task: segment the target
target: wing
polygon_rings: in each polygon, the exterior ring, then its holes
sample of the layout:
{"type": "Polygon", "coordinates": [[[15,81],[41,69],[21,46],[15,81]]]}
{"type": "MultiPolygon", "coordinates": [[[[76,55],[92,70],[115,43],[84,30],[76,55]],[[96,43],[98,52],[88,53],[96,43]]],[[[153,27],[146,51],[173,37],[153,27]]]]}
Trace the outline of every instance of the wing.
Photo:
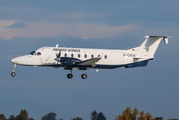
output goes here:
{"type": "Polygon", "coordinates": [[[86,66],[90,66],[95,67],[97,62],[102,58],[91,58],[93,59],[89,59],[84,61],[76,62],[75,65],[86,66]]]}
{"type": "Polygon", "coordinates": [[[61,64],[67,67],[95,67],[97,62],[102,58],[97,57],[99,58],[94,58],[83,61],[80,60],[80,59],[68,57],[61,57],[59,58],[55,58],[56,61],[61,62],[61,64]]]}

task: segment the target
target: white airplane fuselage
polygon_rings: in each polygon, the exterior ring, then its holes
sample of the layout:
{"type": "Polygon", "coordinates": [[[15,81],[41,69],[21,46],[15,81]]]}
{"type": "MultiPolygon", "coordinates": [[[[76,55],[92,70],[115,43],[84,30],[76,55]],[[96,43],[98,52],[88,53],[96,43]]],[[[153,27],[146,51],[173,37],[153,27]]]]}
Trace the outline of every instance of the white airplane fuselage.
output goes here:
{"type": "MultiPolygon", "coordinates": [[[[111,69],[121,67],[129,68],[142,67],[147,66],[149,60],[152,60],[159,44],[162,38],[167,45],[168,43],[168,37],[166,36],[146,36],[146,40],[138,47],[127,50],[122,50],[100,49],[92,49],[74,48],[58,47],[58,45],[55,47],[43,47],[31,52],[30,54],[14,58],[10,61],[15,64],[14,65],[13,73],[11,74],[14,78],[15,74],[14,70],[16,65],[33,66],[38,66],[57,67],[64,67],[64,69],[67,69],[72,70],[73,68],[77,68],[80,70],[86,70],[91,68],[98,69],[111,69]]],[[[81,78],[86,79],[86,74],[83,74],[81,78]]],[[[72,74],[68,74],[68,78],[72,78],[72,74]]]]}
{"type": "Polygon", "coordinates": [[[18,57],[11,60],[12,63],[15,63],[19,65],[32,66],[44,66],[59,67],[63,65],[61,63],[56,61],[55,58],[56,58],[56,54],[61,50],[61,57],[70,57],[77,58],[83,61],[86,60],[87,60],[92,58],[101,57],[101,59],[100,61],[96,63],[96,67],[94,68],[114,68],[119,67],[125,64],[128,64],[133,62],[133,56],[135,55],[135,51],[130,50],[132,51],[131,52],[123,50],[117,50],[99,49],[87,49],[77,48],[73,48],[57,47],[59,48],[51,47],[43,47],[36,50],[36,53],[41,53],[41,55],[37,55],[37,54],[32,55],[30,54],[18,57]],[[124,56],[124,54],[129,55],[129,54],[132,56],[124,56]]]}

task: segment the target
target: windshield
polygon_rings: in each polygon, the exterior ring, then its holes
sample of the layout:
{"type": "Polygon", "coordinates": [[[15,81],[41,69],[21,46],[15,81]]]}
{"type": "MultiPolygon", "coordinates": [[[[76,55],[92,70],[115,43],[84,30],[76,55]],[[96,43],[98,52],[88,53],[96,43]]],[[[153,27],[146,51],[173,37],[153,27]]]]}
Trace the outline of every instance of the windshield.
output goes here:
{"type": "Polygon", "coordinates": [[[34,55],[35,51],[33,51],[29,53],[32,55],[34,55]]]}
{"type": "Polygon", "coordinates": [[[41,52],[32,51],[31,53],[30,51],[30,55],[35,55],[40,56],[41,54],[41,52]]]}

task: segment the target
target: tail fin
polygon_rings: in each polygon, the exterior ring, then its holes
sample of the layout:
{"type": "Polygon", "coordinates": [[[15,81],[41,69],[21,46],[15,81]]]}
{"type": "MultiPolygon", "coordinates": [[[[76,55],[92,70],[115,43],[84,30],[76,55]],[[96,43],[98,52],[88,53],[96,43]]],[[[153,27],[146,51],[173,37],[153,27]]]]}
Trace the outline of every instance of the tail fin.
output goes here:
{"type": "Polygon", "coordinates": [[[146,39],[140,46],[141,47],[138,47],[137,51],[136,49],[136,54],[139,56],[144,56],[153,57],[156,51],[161,40],[164,39],[164,43],[167,44],[168,44],[168,36],[146,36],[145,35],[146,39]]]}

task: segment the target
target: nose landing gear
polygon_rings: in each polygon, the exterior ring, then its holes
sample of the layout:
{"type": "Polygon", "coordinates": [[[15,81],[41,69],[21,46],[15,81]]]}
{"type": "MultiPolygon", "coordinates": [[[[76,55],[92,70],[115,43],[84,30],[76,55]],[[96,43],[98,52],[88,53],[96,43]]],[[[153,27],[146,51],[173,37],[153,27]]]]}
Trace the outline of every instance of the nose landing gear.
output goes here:
{"type": "Polygon", "coordinates": [[[11,74],[12,77],[15,77],[16,75],[15,70],[16,64],[14,64],[13,68],[12,72],[13,71],[11,74]]]}
{"type": "Polygon", "coordinates": [[[13,77],[15,77],[16,73],[14,72],[12,72],[11,75],[13,77]]]}

